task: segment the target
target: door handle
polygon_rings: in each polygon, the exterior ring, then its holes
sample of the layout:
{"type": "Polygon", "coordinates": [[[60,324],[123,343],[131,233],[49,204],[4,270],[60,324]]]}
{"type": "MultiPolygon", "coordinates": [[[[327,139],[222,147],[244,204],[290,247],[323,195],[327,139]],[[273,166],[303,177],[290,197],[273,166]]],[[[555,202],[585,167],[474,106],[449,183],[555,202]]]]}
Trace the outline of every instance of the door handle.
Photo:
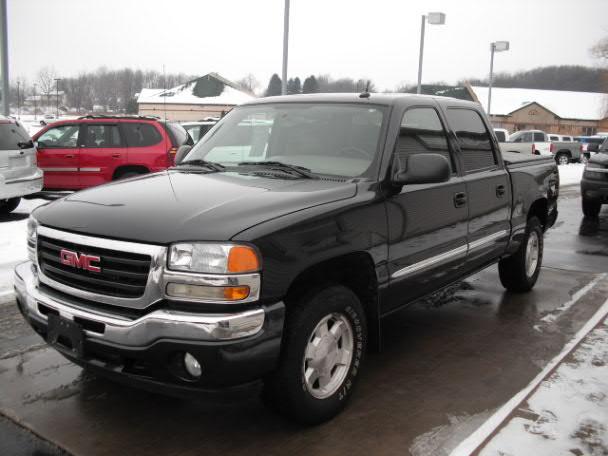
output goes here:
{"type": "Polygon", "coordinates": [[[503,197],[505,195],[506,191],[505,187],[504,185],[500,185],[496,187],[496,196],[499,198],[503,197]]]}
{"type": "Polygon", "coordinates": [[[462,192],[457,192],[459,193],[455,193],[453,198],[454,202],[454,206],[457,208],[463,207],[466,205],[467,201],[467,197],[466,193],[462,192]]]}
{"type": "Polygon", "coordinates": [[[112,158],[120,158],[121,156],[121,154],[119,153],[114,153],[113,155],[112,153],[112,158]]]}
{"type": "Polygon", "coordinates": [[[73,158],[76,156],[72,154],[68,154],[64,156],[66,157],[64,158],[73,158]]]}

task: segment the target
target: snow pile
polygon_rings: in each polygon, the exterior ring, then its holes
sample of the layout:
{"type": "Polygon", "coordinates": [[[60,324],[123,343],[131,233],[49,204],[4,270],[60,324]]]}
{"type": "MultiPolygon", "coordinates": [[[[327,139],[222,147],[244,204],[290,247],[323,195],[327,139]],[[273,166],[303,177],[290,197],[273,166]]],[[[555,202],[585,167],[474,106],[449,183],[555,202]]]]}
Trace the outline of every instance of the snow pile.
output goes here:
{"type": "Polygon", "coordinates": [[[558,368],[553,374],[540,384],[538,388],[527,401],[524,406],[515,411],[515,415],[485,447],[480,453],[481,456],[498,455],[599,455],[608,455],[608,318],[599,324],[584,340],[581,344],[558,368]]]}
{"type": "Polygon", "coordinates": [[[573,185],[578,185],[581,180],[585,165],[578,163],[571,163],[573,164],[561,165],[559,166],[560,186],[573,185]]]}
{"type": "Polygon", "coordinates": [[[9,292],[13,287],[13,270],[14,266],[23,261],[27,260],[27,245],[26,241],[27,219],[32,210],[41,205],[48,202],[37,198],[36,200],[22,200],[18,208],[8,216],[0,218],[0,296],[9,292]]]}

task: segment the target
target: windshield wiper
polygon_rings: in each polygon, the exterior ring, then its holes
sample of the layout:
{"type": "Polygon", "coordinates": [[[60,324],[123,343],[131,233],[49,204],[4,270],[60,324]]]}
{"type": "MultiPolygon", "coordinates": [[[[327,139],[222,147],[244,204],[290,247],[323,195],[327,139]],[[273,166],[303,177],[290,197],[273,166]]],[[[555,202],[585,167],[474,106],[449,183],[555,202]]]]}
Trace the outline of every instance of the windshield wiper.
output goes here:
{"type": "Polygon", "coordinates": [[[216,171],[220,172],[225,170],[224,166],[218,163],[210,162],[200,159],[195,159],[182,162],[175,166],[188,166],[188,165],[192,166],[203,167],[216,171]]]}
{"type": "Polygon", "coordinates": [[[308,168],[276,161],[246,161],[238,163],[238,166],[259,166],[282,171],[287,172],[291,172],[305,178],[314,179],[318,178],[308,168]]]}

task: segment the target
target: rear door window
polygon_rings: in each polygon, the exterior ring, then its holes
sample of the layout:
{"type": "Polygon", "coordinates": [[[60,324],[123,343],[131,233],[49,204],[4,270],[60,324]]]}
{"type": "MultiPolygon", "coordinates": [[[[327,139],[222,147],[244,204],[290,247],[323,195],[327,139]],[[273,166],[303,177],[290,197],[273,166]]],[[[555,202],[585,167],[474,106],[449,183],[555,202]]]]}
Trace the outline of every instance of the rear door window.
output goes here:
{"type": "Polygon", "coordinates": [[[127,143],[128,147],[149,147],[158,144],[163,140],[162,136],[155,126],[149,123],[125,122],[121,124],[127,143]]]}
{"type": "Polygon", "coordinates": [[[13,123],[4,123],[0,125],[0,150],[17,150],[21,149],[20,144],[28,143],[31,139],[28,134],[20,125],[13,123]]]}
{"type": "Polygon", "coordinates": [[[81,142],[83,147],[92,148],[98,148],[121,147],[123,146],[121,139],[119,130],[117,125],[87,124],[84,128],[84,136],[81,142]]]}
{"type": "Polygon", "coordinates": [[[451,108],[447,110],[448,121],[457,137],[463,160],[465,171],[470,172],[478,171],[494,167],[498,164],[492,144],[491,136],[482,119],[478,112],[470,109],[462,108],[451,108]]]}

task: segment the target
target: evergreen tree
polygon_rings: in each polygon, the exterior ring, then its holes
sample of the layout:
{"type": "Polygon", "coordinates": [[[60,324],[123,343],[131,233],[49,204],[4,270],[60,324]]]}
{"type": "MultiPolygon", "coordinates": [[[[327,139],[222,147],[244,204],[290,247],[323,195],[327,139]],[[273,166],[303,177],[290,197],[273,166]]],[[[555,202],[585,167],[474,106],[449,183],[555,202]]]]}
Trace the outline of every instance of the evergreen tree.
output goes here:
{"type": "Polygon", "coordinates": [[[290,94],[298,94],[302,93],[301,82],[298,76],[294,79],[289,79],[287,87],[287,93],[290,94]]]}
{"type": "Polygon", "coordinates": [[[314,75],[310,75],[312,76],[307,77],[304,81],[302,92],[303,93],[317,93],[321,90],[319,90],[319,85],[314,75]]]}
{"type": "Polygon", "coordinates": [[[268,86],[265,92],[265,96],[272,96],[281,95],[282,83],[282,82],[279,76],[275,72],[271,77],[269,81],[268,86]]]}

